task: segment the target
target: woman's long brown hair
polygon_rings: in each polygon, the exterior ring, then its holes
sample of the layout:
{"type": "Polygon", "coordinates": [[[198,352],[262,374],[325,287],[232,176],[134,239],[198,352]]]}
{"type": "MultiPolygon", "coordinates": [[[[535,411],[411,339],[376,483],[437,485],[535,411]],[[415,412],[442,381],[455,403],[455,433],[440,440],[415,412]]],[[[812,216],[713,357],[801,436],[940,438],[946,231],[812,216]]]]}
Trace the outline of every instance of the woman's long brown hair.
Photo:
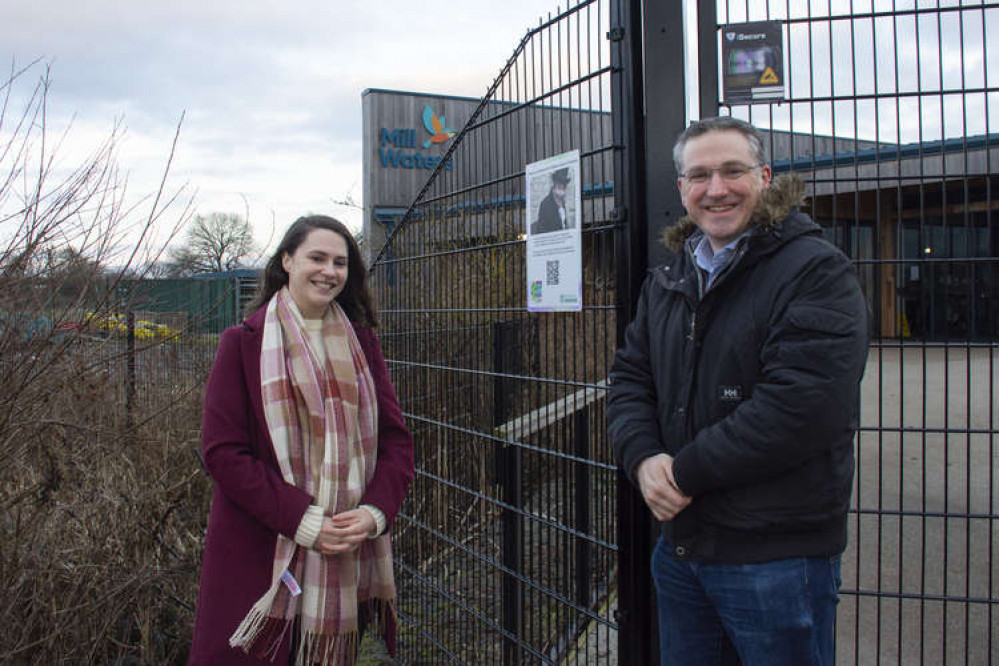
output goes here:
{"type": "Polygon", "coordinates": [[[347,227],[341,222],[332,217],[321,215],[311,215],[298,218],[287,230],[280,244],[266,264],[258,292],[248,309],[251,313],[262,307],[282,288],[288,284],[289,277],[283,266],[283,256],[293,254],[314,229],[324,229],[335,232],[344,238],[348,248],[348,279],[336,300],[353,323],[368,328],[376,328],[377,316],[373,297],[367,285],[367,271],[362,259],[359,246],[347,227]]]}

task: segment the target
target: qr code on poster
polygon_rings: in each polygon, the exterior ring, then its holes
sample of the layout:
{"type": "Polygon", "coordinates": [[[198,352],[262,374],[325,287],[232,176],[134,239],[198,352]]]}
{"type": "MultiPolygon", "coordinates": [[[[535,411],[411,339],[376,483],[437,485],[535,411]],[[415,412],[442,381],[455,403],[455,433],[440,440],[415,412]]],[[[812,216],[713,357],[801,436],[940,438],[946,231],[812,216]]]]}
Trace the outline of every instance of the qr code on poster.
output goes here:
{"type": "Polygon", "coordinates": [[[560,264],[559,260],[553,260],[549,261],[546,261],[546,285],[551,286],[555,286],[559,285],[560,270],[559,272],[560,264]]]}

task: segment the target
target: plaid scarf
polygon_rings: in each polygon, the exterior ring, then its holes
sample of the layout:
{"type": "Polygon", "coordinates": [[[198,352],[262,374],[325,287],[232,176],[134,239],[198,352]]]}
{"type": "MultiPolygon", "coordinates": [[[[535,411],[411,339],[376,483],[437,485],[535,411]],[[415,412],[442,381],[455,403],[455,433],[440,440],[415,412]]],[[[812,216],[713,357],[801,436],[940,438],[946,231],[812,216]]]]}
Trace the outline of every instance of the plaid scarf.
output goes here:
{"type": "MultiPolygon", "coordinates": [[[[377,448],[377,403],[373,379],[354,330],[340,306],[334,301],[322,320],[325,363],[321,351],[313,348],[299,312],[286,287],[269,300],[266,311],[261,354],[261,385],[265,419],[284,481],[306,491],[330,515],[356,508],[365,488],[374,473],[377,448]]],[[[394,588],[389,534],[367,540],[353,553],[325,556],[278,534],[270,589],[257,601],[229,640],[230,644],[258,657],[274,658],[281,643],[297,617],[300,630],[295,664],[354,664],[363,623],[374,618],[383,637],[389,624],[394,627],[394,588]]]]}

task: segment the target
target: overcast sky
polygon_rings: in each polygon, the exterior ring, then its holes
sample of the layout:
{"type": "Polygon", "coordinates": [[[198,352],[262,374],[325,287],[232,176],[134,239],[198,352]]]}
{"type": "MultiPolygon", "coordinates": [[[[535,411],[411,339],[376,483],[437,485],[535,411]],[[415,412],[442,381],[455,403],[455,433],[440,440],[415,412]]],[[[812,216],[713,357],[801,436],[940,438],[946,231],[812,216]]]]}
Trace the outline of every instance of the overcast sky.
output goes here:
{"type": "MultiPolygon", "coordinates": [[[[447,3],[424,3],[402,0],[65,0],[5,1],[0,18],[0,39],[12,68],[40,60],[15,86],[11,114],[49,66],[52,70],[48,109],[49,136],[57,137],[73,122],[61,150],[62,166],[78,164],[121,120],[127,133],[119,151],[119,166],[129,173],[130,202],[156,190],[179,119],[185,116],[168,186],[197,192],[194,212],[249,212],[260,245],[271,244],[294,218],[308,212],[329,212],[360,229],[361,211],[335,202],[361,200],[361,92],[370,87],[478,97],[484,93],[528,29],[566,4],[557,0],[465,0],[447,3]]],[[[861,19],[854,28],[844,22],[792,25],[788,40],[797,62],[789,76],[793,96],[840,94],[994,87],[999,76],[999,51],[985,47],[999,36],[999,11],[921,15],[918,41],[914,15],[861,19]]],[[[780,128],[902,143],[992,132],[999,123],[999,106],[982,95],[887,99],[876,109],[872,101],[862,101],[854,112],[848,99],[834,110],[829,104],[796,105],[791,123],[791,104],[763,108],[752,120],[780,128]]],[[[727,21],[757,20],[762,3],[752,3],[753,13],[719,17],[727,21]]],[[[791,0],[792,16],[807,14],[808,1],[791,0]]],[[[847,0],[834,0],[834,14],[849,11],[847,0]]],[[[772,0],[776,19],[783,17],[785,3],[772,0]]],[[[9,135],[10,123],[0,128],[0,140],[9,135]]],[[[888,0],[873,0],[881,10],[888,0]]]]}
{"type": "MultiPolygon", "coordinates": [[[[244,195],[260,242],[267,242],[273,216],[278,235],[298,214],[329,211],[359,229],[360,211],[333,204],[338,199],[361,201],[361,92],[370,87],[481,97],[527,30],[558,7],[556,0],[468,0],[446,3],[423,3],[406,0],[255,0],[172,0],[163,3],[144,0],[42,0],[33,3],[6,1],[0,23],[0,42],[8,51],[9,64],[20,68],[39,58],[51,67],[49,135],[60,133],[73,120],[63,152],[64,162],[72,162],[108,135],[116,119],[123,119],[126,131],[118,162],[130,175],[128,188],[133,200],[156,189],[179,119],[186,114],[169,182],[175,187],[185,184],[197,191],[196,212],[245,212],[244,195]]],[[[15,87],[15,97],[28,93],[45,69],[37,65],[15,87]]]]}

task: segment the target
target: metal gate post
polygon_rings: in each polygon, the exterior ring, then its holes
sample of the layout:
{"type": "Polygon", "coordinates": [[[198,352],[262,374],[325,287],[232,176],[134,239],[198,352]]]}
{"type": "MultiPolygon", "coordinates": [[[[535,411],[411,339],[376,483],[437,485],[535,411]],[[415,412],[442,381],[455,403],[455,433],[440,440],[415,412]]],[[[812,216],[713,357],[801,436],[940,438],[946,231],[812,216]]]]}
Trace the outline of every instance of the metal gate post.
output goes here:
{"type": "Polygon", "coordinates": [[[674,225],[683,217],[684,211],[677,183],[677,176],[672,157],[672,149],[676,138],[686,126],[685,62],[686,56],[682,3],[646,1],[645,6],[644,41],[645,67],[648,77],[645,83],[645,161],[642,176],[645,180],[647,197],[647,260],[650,267],[662,264],[666,257],[666,249],[659,240],[664,229],[674,225]]]}
{"type": "MultiPolygon", "coordinates": [[[[615,169],[615,205],[618,219],[626,222],[619,234],[617,255],[618,345],[623,342],[625,329],[633,315],[647,266],[659,264],[664,255],[658,240],[662,229],[679,221],[683,212],[672,162],[672,143],[686,124],[684,24],[683,3],[634,0],[620,0],[612,8],[612,29],[617,26],[620,39],[612,49],[614,122],[616,154],[615,169]]],[[[649,559],[658,531],[638,491],[620,472],[618,476],[618,634],[620,663],[650,664],[658,661],[655,603],[650,577],[649,559]]]]}
{"type": "MultiPolygon", "coordinates": [[[[588,535],[592,533],[590,510],[591,492],[592,494],[590,466],[577,463],[575,467],[575,528],[578,532],[588,535]]],[[[592,547],[587,539],[576,537],[575,542],[575,578],[574,585],[576,602],[583,607],[590,605],[591,589],[591,571],[590,562],[592,547]]],[[[574,414],[574,453],[580,459],[589,460],[591,455],[590,438],[590,407],[585,407],[574,414]]]]}
{"type": "Polygon", "coordinates": [[[130,431],[133,425],[134,406],[134,402],[136,390],[136,360],[135,337],[135,314],[134,310],[129,309],[126,318],[126,328],[127,332],[126,345],[126,394],[125,398],[126,420],[126,429],[130,431]]]}
{"type": "MultiPolygon", "coordinates": [[[[518,574],[522,571],[524,550],[523,535],[523,518],[519,511],[523,506],[523,477],[521,448],[514,444],[504,444],[498,452],[497,470],[502,490],[502,501],[512,508],[503,508],[501,516],[502,535],[501,550],[502,565],[511,573],[503,572],[501,590],[501,613],[503,629],[514,636],[520,637],[523,629],[524,595],[521,583],[514,574],[518,574]]],[[[511,370],[510,350],[515,347],[515,338],[518,331],[517,322],[500,321],[493,324],[493,399],[493,414],[494,426],[501,426],[508,418],[506,379],[502,376],[511,370]]],[[[510,640],[503,640],[503,665],[510,666],[521,663],[521,649],[510,640]]]]}
{"type": "MultiPolygon", "coordinates": [[[[616,282],[616,329],[618,346],[623,343],[626,327],[634,313],[646,265],[646,217],[645,202],[642,31],[642,0],[615,0],[611,6],[611,20],[612,110],[614,152],[614,219],[619,225],[615,238],[616,282]]],[[[649,611],[653,603],[648,563],[652,535],[647,510],[638,492],[620,471],[617,480],[618,609],[616,615],[618,634],[618,664],[650,664],[654,653],[655,629],[654,617],[649,611]]]]}
{"type": "Polygon", "coordinates": [[[698,76],[699,104],[699,118],[718,116],[720,93],[717,71],[718,64],[717,0],[698,0],[697,11],[698,76]]]}

